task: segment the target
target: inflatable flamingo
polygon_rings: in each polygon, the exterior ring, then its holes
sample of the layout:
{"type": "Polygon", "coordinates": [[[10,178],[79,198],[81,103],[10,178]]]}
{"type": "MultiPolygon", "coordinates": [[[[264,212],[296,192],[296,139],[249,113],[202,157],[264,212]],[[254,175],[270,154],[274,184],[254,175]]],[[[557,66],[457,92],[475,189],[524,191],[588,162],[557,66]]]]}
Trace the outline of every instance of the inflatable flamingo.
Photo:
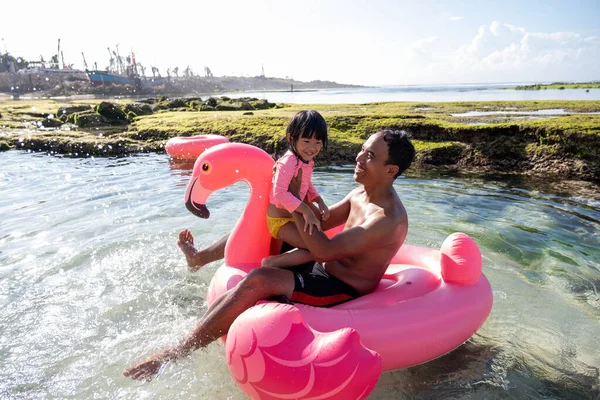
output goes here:
{"type": "Polygon", "coordinates": [[[203,152],[208,148],[223,143],[227,143],[228,139],[225,136],[210,134],[199,135],[188,137],[176,137],[169,139],[165,145],[165,151],[172,157],[176,159],[190,160],[194,160],[203,152]]]}
{"type": "MultiPolygon", "coordinates": [[[[381,372],[416,365],[440,356],[459,346],[473,335],[485,321],[491,310],[493,299],[489,282],[482,273],[481,255],[475,242],[465,234],[456,233],[449,236],[439,250],[407,245],[402,246],[392,261],[379,285],[373,293],[332,308],[318,308],[299,304],[287,305],[271,302],[262,302],[241,314],[232,325],[226,339],[227,361],[233,377],[244,392],[253,399],[364,399],[373,390],[381,372]]],[[[246,181],[250,187],[250,198],[228,241],[225,251],[225,264],[216,271],[209,288],[207,299],[210,304],[220,295],[233,287],[253,268],[259,267],[261,259],[269,255],[270,241],[265,215],[268,207],[273,161],[268,154],[254,146],[228,143],[209,148],[197,159],[185,196],[186,207],[202,219],[210,217],[206,204],[211,193],[239,181],[246,181]]]]}

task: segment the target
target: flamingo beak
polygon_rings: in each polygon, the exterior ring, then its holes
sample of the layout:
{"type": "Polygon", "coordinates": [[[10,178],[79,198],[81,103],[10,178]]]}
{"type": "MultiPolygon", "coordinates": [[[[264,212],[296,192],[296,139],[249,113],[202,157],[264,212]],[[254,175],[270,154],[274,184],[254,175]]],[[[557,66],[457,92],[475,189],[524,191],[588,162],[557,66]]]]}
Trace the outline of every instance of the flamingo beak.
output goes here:
{"type": "Polygon", "coordinates": [[[210,213],[208,209],[205,204],[203,204],[197,203],[191,200],[191,197],[186,203],[186,208],[193,214],[199,217],[204,219],[208,219],[210,215],[210,213]]]}
{"type": "Polygon", "coordinates": [[[204,188],[200,184],[196,187],[197,182],[198,184],[198,179],[196,178],[188,184],[188,186],[186,190],[185,201],[186,208],[193,214],[201,218],[206,219],[210,217],[210,213],[205,204],[212,191],[204,188]],[[199,200],[194,202],[193,198],[199,200]]]}

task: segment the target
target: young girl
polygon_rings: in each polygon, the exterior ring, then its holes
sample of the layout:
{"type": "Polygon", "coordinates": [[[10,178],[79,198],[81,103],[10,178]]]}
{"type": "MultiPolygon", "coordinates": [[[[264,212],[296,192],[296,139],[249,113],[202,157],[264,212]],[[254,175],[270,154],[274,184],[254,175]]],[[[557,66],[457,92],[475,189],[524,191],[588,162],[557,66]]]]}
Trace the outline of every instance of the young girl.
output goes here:
{"type": "Polygon", "coordinates": [[[309,203],[316,203],[322,220],[329,219],[329,210],[311,182],[312,170],[314,164],[313,160],[327,144],[327,126],[325,120],[318,112],[311,110],[298,112],[288,124],[286,133],[289,149],[276,163],[267,219],[269,230],[273,238],[282,240],[297,248],[289,252],[263,259],[262,266],[280,267],[298,265],[314,259],[308,250],[303,249],[305,245],[290,214],[295,211],[302,213],[305,221],[305,228],[311,235],[313,229],[321,230],[320,222],[309,205],[300,200],[306,198],[309,203]],[[288,191],[292,178],[296,177],[301,173],[301,182],[298,197],[288,191]]]}

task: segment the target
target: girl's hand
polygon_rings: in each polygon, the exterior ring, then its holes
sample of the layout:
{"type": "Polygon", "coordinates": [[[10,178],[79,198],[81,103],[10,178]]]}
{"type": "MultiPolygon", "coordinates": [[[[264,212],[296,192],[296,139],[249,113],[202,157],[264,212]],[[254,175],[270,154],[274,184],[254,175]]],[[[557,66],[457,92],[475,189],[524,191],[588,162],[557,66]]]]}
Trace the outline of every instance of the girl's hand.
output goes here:
{"type": "Polygon", "coordinates": [[[325,221],[329,218],[330,214],[330,213],[329,209],[325,203],[321,202],[320,204],[319,202],[319,208],[321,215],[322,220],[325,221]]]}
{"type": "Polygon", "coordinates": [[[313,226],[319,231],[321,231],[321,227],[320,222],[319,220],[311,210],[309,210],[309,212],[303,214],[305,220],[304,229],[305,232],[308,230],[309,235],[312,235],[313,230],[313,226]]]}

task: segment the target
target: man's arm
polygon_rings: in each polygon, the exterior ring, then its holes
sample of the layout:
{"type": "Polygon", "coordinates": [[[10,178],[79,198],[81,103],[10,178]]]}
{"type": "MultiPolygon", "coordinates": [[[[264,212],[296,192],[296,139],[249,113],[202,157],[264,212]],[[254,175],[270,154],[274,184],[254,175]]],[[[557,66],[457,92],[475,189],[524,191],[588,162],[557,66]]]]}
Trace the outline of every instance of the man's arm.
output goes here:
{"type": "Polygon", "coordinates": [[[350,199],[353,192],[350,192],[344,199],[337,203],[333,205],[329,208],[330,213],[330,217],[325,221],[321,221],[321,227],[323,231],[333,228],[337,226],[345,223],[348,218],[350,211],[350,199]]]}
{"type": "MultiPolygon", "coordinates": [[[[350,212],[350,200],[357,188],[350,192],[344,199],[330,207],[330,217],[325,221],[321,221],[321,230],[327,230],[333,228],[346,222],[350,212]]],[[[302,179],[302,169],[300,169],[296,177],[292,178],[288,188],[288,191],[295,196],[298,197],[302,179]]],[[[313,211],[315,215],[319,215],[319,211],[313,204],[308,204],[309,207],[314,208],[313,211]]],[[[298,226],[298,230],[304,230],[304,225],[298,226]]]]}
{"type": "MultiPolygon", "coordinates": [[[[314,232],[311,236],[299,228],[299,232],[307,248],[317,261],[332,261],[363,254],[373,249],[387,245],[392,242],[398,237],[397,232],[399,225],[404,227],[408,226],[397,218],[390,217],[386,217],[382,209],[373,215],[361,225],[346,230],[339,233],[330,239],[323,232],[314,232]]],[[[304,226],[304,221],[301,214],[297,213],[292,213],[293,217],[297,226],[304,226]]]]}

